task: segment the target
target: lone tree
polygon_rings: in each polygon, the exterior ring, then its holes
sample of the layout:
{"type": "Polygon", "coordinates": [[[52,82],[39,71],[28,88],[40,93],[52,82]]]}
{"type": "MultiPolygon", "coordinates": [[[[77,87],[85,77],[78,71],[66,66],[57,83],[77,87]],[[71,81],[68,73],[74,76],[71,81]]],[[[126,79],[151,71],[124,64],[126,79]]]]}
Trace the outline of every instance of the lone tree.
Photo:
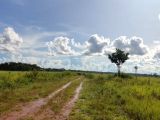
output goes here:
{"type": "Polygon", "coordinates": [[[116,64],[118,69],[118,76],[120,76],[120,72],[121,66],[128,58],[129,60],[128,54],[129,56],[129,53],[125,53],[125,52],[119,49],[116,49],[116,52],[109,54],[108,57],[111,61],[111,62],[116,64]]]}
{"type": "Polygon", "coordinates": [[[134,66],[136,79],[137,79],[137,74],[138,66],[134,66]]]}

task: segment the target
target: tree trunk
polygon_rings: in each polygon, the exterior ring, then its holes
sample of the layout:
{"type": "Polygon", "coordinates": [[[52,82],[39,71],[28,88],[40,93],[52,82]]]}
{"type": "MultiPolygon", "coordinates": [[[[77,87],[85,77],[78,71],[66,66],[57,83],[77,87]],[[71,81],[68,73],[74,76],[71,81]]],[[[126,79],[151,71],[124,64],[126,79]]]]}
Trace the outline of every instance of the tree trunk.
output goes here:
{"type": "Polygon", "coordinates": [[[118,71],[118,75],[119,77],[121,73],[120,68],[121,68],[120,65],[117,65],[118,71]]]}
{"type": "Polygon", "coordinates": [[[135,74],[137,80],[137,69],[135,69],[135,74]]]}

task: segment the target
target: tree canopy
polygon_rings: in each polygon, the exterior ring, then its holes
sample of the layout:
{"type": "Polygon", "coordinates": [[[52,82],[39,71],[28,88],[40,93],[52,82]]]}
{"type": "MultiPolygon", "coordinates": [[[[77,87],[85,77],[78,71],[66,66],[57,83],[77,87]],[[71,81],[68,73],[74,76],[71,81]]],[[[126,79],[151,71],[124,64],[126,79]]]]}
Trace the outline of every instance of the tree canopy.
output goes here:
{"type": "Polygon", "coordinates": [[[111,61],[111,62],[116,64],[118,68],[118,75],[120,75],[120,68],[123,63],[128,59],[129,59],[128,55],[129,57],[129,53],[126,53],[126,52],[119,49],[116,49],[116,52],[109,54],[108,57],[111,61]]]}

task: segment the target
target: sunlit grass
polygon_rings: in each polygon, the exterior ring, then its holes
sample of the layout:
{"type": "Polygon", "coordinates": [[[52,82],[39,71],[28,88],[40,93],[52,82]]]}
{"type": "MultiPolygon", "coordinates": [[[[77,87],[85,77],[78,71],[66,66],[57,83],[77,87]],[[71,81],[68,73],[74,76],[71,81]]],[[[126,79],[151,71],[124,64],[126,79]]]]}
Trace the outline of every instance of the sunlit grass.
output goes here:
{"type": "Polygon", "coordinates": [[[122,78],[114,77],[110,75],[92,75],[88,75],[88,80],[85,81],[81,95],[81,96],[73,111],[70,116],[70,120],[159,120],[160,118],[160,78],[148,77],[138,77],[137,79],[134,77],[126,78],[122,78]]]}
{"type": "MultiPolygon", "coordinates": [[[[81,74],[77,74],[73,72],[40,72],[34,71],[32,72],[0,72],[0,114],[7,112],[13,108],[18,104],[28,102],[46,96],[71,80],[75,80],[81,76],[84,81],[83,88],[80,95],[80,98],[74,108],[70,115],[70,120],[160,120],[160,77],[141,77],[139,76],[136,80],[136,76],[125,75],[118,77],[113,75],[99,74],[89,74],[85,73],[81,74]]],[[[49,101],[49,103],[47,104],[54,113],[58,113],[68,100],[72,97],[77,86],[79,85],[80,81],[76,81],[71,84],[71,86],[62,91],[49,101]]]]}

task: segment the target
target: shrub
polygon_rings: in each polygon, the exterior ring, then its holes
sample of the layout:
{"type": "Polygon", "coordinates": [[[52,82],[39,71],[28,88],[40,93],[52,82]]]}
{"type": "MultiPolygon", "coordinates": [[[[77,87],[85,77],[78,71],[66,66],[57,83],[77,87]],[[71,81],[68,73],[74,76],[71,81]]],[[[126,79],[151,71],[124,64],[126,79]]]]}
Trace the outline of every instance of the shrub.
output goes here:
{"type": "Polygon", "coordinates": [[[10,89],[15,87],[14,81],[13,81],[6,79],[4,80],[2,80],[1,84],[0,82],[0,87],[1,89],[10,88],[10,89]]]}
{"type": "Polygon", "coordinates": [[[123,78],[132,78],[132,76],[128,74],[124,73],[121,73],[120,77],[123,78]]]}
{"type": "Polygon", "coordinates": [[[33,80],[33,79],[37,79],[35,78],[37,77],[39,72],[36,70],[34,70],[32,71],[28,73],[27,72],[25,76],[28,78],[29,78],[33,80]]]}
{"type": "Polygon", "coordinates": [[[90,73],[86,73],[85,76],[85,77],[89,79],[93,79],[94,77],[94,75],[90,73]]]}

